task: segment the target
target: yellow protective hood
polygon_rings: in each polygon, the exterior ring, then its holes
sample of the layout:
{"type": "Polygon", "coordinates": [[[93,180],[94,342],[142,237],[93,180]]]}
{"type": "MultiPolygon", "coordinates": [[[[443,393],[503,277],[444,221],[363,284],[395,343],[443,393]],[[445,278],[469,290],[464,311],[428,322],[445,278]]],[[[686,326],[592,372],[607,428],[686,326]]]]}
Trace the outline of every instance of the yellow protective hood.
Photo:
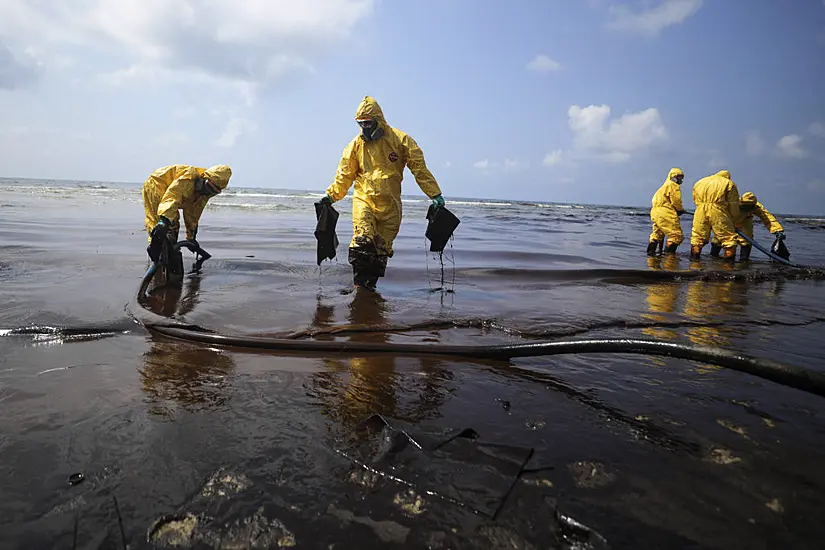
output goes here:
{"type": "Polygon", "coordinates": [[[365,96],[359,105],[356,114],[356,120],[375,119],[383,126],[387,126],[387,124],[382,110],[377,101],[372,96],[365,96]]]}
{"type": "Polygon", "coordinates": [[[754,206],[757,202],[757,198],[753,192],[747,192],[742,195],[740,200],[740,204],[748,206],[754,206]]]}
{"type": "Polygon", "coordinates": [[[716,173],[718,174],[715,175],[720,176],[729,179],[731,179],[731,175],[730,171],[726,170],[722,170],[716,173]]]}
{"type": "Polygon", "coordinates": [[[669,181],[675,176],[680,175],[684,176],[684,172],[679,168],[674,168],[676,167],[672,168],[671,168],[668,174],[667,179],[669,181]]]}
{"type": "Polygon", "coordinates": [[[232,173],[231,168],[227,165],[216,165],[209,168],[204,171],[204,176],[208,177],[215,185],[221,189],[225,189],[228,185],[232,173]]]}

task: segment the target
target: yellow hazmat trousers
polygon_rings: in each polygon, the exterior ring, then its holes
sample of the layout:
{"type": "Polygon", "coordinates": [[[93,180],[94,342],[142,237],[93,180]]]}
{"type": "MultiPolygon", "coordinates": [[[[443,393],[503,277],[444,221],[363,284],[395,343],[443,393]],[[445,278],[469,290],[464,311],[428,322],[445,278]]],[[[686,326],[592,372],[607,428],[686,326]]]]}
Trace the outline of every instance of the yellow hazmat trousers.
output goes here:
{"type": "Polygon", "coordinates": [[[353,221],[353,236],[350,249],[373,245],[378,256],[393,257],[392,245],[399,231],[402,217],[401,186],[404,168],[409,167],[419,187],[430,199],[442,193],[438,184],[426,165],[422,150],[411,136],[387,124],[379,104],[370,96],[364,96],[356,112],[356,119],[376,119],[383,133],[379,139],[365,141],[360,134],[344,148],[333,183],[327,188],[326,193],[334,202],[343,199],[354,182],[352,213],[353,221]]]}
{"type": "Polygon", "coordinates": [[[201,177],[207,177],[217,187],[222,190],[227,187],[232,173],[228,165],[216,165],[207,169],[187,165],[177,164],[158,168],[144,181],[142,193],[145,211],[145,228],[150,235],[148,239],[151,243],[151,232],[162,215],[171,222],[170,233],[177,237],[180,226],[178,209],[183,210],[183,214],[187,239],[195,239],[200,218],[209,198],[198,194],[195,189],[195,181],[201,177]]]}
{"type": "Polygon", "coordinates": [[[693,191],[693,200],[696,206],[693,219],[691,242],[692,247],[691,254],[698,255],[702,247],[710,241],[711,230],[716,235],[726,252],[726,257],[731,257],[731,251],[735,253],[737,238],[735,231],[735,221],[739,216],[739,194],[737,186],[730,178],[730,172],[725,169],[715,174],[701,179],[694,184],[693,191]]]}
{"type": "Polygon", "coordinates": [[[684,211],[681,195],[681,185],[670,179],[678,175],[685,176],[680,168],[672,168],[669,172],[668,177],[652,198],[652,206],[650,215],[653,225],[650,237],[650,242],[660,241],[667,235],[669,245],[676,246],[684,241],[683,233],[677,212],[684,211]]]}
{"type": "MultiPolygon", "coordinates": [[[[754,193],[748,191],[742,195],[740,202],[740,213],[738,217],[735,221],[736,226],[746,235],[752,239],[754,236],[754,217],[758,218],[771,234],[785,230],[773,214],[766,209],[757,199],[754,193]]],[[[750,244],[742,238],[738,236],[738,241],[741,246],[750,246],[750,244]]],[[[718,238],[715,234],[712,243],[719,244],[718,238]]]]}

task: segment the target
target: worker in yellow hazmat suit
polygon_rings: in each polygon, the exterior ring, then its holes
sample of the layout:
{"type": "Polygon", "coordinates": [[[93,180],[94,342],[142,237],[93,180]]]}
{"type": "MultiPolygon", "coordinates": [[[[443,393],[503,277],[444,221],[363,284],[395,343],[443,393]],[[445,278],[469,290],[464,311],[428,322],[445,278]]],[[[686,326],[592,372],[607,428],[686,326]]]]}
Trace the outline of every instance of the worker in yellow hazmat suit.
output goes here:
{"type": "Polygon", "coordinates": [[[698,258],[704,245],[710,241],[711,230],[717,236],[724,251],[724,259],[734,262],[737,242],[736,227],[735,221],[739,216],[739,193],[736,184],[730,179],[732,174],[727,170],[723,170],[715,174],[702,178],[693,185],[693,200],[696,206],[693,219],[691,242],[691,258],[698,258]]]}
{"type": "Polygon", "coordinates": [[[664,251],[668,253],[675,253],[678,246],[684,239],[679,217],[684,212],[681,195],[681,185],[684,179],[684,172],[679,168],[672,168],[669,172],[668,177],[653,196],[650,214],[653,225],[647,250],[649,256],[655,255],[660,242],[667,236],[668,244],[664,251]]]}
{"type": "MultiPolygon", "coordinates": [[[[752,239],[754,235],[753,219],[757,216],[771,234],[777,238],[784,239],[784,229],[775,216],[768,211],[752,192],[747,192],[742,195],[739,205],[739,215],[735,222],[740,231],[752,239]]],[[[748,260],[753,246],[739,235],[737,241],[740,246],[740,261],[748,260]]],[[[719,238],[714,235],[711,245],[711,255],[718,256],[721,248],[719,238]]]]}
{"type": "Polygon", "coordinates": [[[438,183],[426,165],[423,152],[412,137],[388,124],[379,105],[373,97],[365,96],[358,107],[355,118],[362,131],[345,147],[333,182],[326,190],[326,196],[322,201],[335,202],[345,197],[350,187],[355,183],[352,211],[353,223],[353,237],[349,247],[348,261],[352,265],[354,285],[374,290],[379,277],[384,276],[388,258],[393,256],[393,242],[399,231],[402,217],[401,184],[405,166],[409,168],[422,191],[431,199],[436,207],[444,206],[444,202],[438,183]]]}
{"type": "Polygon", "coordinates": [[[160,253],[160,241],[165,238],[176,242],[180,227],[179,210],[183,211],[184,222],[186,229],[186,238],[191,241],[195,241],[197,236],[199,220],[209,199],[221,193],[228,185],[232,172],[228,165],[216,165],[207,169],[188,165],[177,164],[161,167],[152,172],[143,185],[142,195],[145,209],[145,227],[149,236],[150,246],[148,250],[151,260],[157,261],[156,255],[160,253]]]}

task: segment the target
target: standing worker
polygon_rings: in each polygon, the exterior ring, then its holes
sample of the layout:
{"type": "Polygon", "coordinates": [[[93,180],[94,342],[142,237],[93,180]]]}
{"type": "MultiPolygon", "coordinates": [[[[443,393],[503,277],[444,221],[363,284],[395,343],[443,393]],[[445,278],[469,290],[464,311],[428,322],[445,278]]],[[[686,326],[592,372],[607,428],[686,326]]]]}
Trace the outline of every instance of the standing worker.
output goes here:
{"type": "Polygon", "coordinates": [[[158,261],[164,237],[173,242],[177,241],[180,226],[179,209],[183,211],[183,215],[187,240],[196,242],[199,220],[209,199],[221,193],[228,185],[232,172],[228,165],[216,165],[207,169],[187,165],[177,164],[159,168],[152,172],[143,185],[142,195],[145,209],[145,227],[149,235],[150,246],[147,250],[152,261],[158,261]]]}
{"type": "Polygon", "coordinates": [[[672,168],[669,172],[668,177],[653,196],[650,216],[653,224],[647,251],[648,256],[654,256],[658,247],[666,235],[669,244],[663,251],[667,253],[675,253],[678,246],[682,243],[684,239],[679,217],[684,212],[681,195],[681,185],[684,179],[684,172],[679,168],[672,168]]]}
{"type": "Polygon", "coordinates": [[[334,181],[328,188],[322,202],[332,203],[345,197],[350,187],[355,183],[352,208],[353,226],[353,237],[349,247],[348,261],[352,265],[354,286],[374,290],[378,279],[384,275],[388,259],[393,256],[393,242],[399,231],[402,217],[401,184],[405,166],[409,167],[419,187],[433,202],[436,207],[445,206],[438,183],[426,165],[422,150],[411,136],[387,124],[380,106],[372,96],[365,96],[357,109],[355,118],[362,132],[350,141],[343,151],[334,181]]]}
{"type": "Polygon", "coordinates": [[[691,258],[699,258],[702,248],[709,242],[711,231],[715,234],[724,252],[724,259],[728,261],[734,261],[737,243],[736,226],[735,222],[739,217],[739,193],[736,184],[730,179],[731,175],[728,170],[722,170],[715,174],[702,178],[693,185],[693,200],[696,206],[693,219],[691,241],[691,258]]]}
{"type": "MultiPolygon", "coordinates": [[[[742,195],[739,205],[739,215],[736,220],[736,225],[744,234],[753,240],[754,236],[753,218],[757,217],[775,238],[781,240],[785,239],[784,229],[775,216],[768,211],[752,192],[747,192],[742,195]]],[[[749,259],[752,248],[751,244],[739,236],[738,241],[740,248],[740,260],[744,261],[749,259]]],[[[722,246],[715,234],[711,243],[711,255],[718,256],[722,246]]]]}

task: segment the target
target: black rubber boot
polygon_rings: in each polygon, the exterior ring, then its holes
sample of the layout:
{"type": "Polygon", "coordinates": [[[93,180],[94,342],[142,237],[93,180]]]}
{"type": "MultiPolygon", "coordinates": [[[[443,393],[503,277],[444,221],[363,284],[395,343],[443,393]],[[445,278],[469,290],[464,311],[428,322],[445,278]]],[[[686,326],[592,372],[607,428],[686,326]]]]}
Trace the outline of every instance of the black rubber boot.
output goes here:
{"type": "Polygon", "coordinates": [[[750,255],[752,250],[752,246],[750,245],[746,245],[748,246],[741,246],[740,249],[740,261],[749,261],[750,255]]]}
{"type": "Polygon", "coordinates": [[[691,249],[690,256],[691,259],[699,259],[701,254],[702,246],[695,245],[691,245],[691,249]]]}
{"type": "Polygon", "coordinates": [[[723,256],[723,260],[727,262],[734,262],[736,254],[736,246],[724,248],[723,256]]]}
{"type": "Polygon", "coordinates": [[[659,243],[659,241],[650,241],[647,247],[647,255],[650,256],[655,256],[657,252],[657,248],[659,243]]]}
{"type": "Polygon", "coordinates": [[[379,278],[385,275],[387,260],[387,256],[378,256],[373,243],[368,242],[360,246],[349,248],[349,254],[348,261],[352,265],[353,273],[353,282],[355,286],[375,290],[379,278]]]}
{"type": "Polygon", "coordinates": [[[675,254],[676,251],[679,245],[677,244],[670,243],[665,247],[664,252],[665,253],[671,254],[675,254]]]}
{"type": "Polygon", "coordinates": [[[710,255],[712,256],[719,257],[722,248],[720,244],[715,243],[711,243],[710,255]]]}

